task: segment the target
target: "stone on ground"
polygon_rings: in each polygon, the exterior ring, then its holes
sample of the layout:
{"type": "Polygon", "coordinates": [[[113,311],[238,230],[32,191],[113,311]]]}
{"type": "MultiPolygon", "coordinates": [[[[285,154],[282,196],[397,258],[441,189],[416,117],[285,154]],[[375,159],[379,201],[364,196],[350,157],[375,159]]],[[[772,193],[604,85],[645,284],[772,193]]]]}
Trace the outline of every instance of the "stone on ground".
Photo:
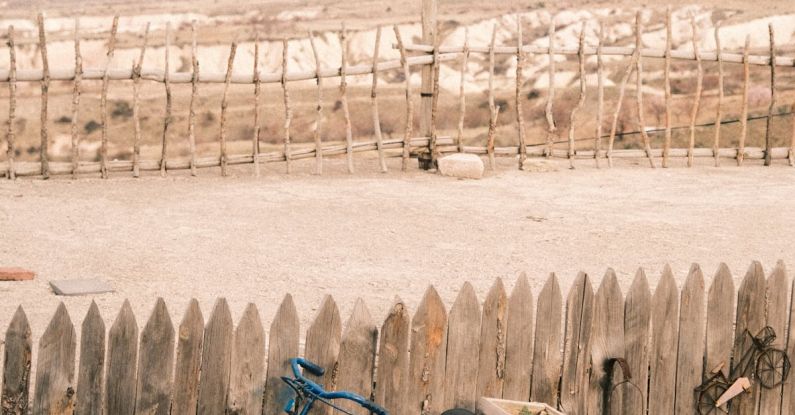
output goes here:
{"type": "Polygon", "coordinates": [[[472,154],[457,153],[443,157],[438,160],[438,167],[441,174],[447,176],[461,178],[479,179],[483,177],[484,165],[479,156],[472,154]]]}
{"type": "Polygon", "coordinates": [[[560,170],[558,166],[554,161],[543,159],[538,159],[528,158],[523,162],[522,167],[522,171],[535,172],[552,172],[560,170]]]}
{"type": "Polygon", "coordinates": [[[110,285],[103,281],[96,279],[73,279],[71,280],[62,280],[50,281],[51,286],[56,295],[69,296],[90,295],[95,294],[110,293],[114,291],[110,285]]]}
{"type": "Polygon", "coordinates": [[[0,281],[25,281],[34,279],[35,272],[21,268],[15,267],[0,267],[0,281]]]}

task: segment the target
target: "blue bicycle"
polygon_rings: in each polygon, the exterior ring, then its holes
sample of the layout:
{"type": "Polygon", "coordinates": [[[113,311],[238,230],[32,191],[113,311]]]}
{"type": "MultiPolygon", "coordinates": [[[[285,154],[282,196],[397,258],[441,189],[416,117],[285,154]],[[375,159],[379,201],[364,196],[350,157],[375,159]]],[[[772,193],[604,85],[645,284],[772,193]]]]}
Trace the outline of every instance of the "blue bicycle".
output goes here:
{"type": "Polygon", "coordinates": [[[294,390],[296,396],[288,401],[284,409],[286,414],[293,415],[307,415],[316,402],[320,402],[348,415],[356,415],[335,405],[332,401],[339,400],[345,400],[353,402],[375,415],[388,415],[387,411],[376,404],[355,393],[340,391],[331,392],[324,390],[322,386],[304,377],[302,373],[302,368],[313,375],[322,376],[325,371],[320,366],[301,358],[294,358],[290,360],[294,378],[282,377],[281,379],[294,390]]]}

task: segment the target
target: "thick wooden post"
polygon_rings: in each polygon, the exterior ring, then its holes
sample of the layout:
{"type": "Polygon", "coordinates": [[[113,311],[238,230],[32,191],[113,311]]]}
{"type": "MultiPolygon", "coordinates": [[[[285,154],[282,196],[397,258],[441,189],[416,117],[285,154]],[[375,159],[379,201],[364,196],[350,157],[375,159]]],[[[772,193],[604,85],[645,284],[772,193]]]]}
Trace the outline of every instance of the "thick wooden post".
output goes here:
{"type": "MultiPolygon", "coordinates": [[[[421,90],[420,133],[421,137],[429,137],[431,134],[431,119],[433,99],[433,64],[429,64],[422,67],[421,75],[422,79],[421,90]]],[[[437,0],[421,0],[422,42],[425,45],[436,45],[437,15],[437,0]]],[[[433,153],[429,152],[419,154],[418,160],[420,168],[426,170],[434,167],[433,153]]]]}

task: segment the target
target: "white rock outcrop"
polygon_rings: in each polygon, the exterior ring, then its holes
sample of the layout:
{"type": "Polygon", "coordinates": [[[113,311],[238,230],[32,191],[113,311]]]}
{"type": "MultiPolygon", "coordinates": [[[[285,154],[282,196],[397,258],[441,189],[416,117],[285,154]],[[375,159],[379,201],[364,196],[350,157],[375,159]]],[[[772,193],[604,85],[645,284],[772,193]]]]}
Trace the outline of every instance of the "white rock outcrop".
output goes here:
{"type": "Polygon", "coordinates": [[[482,178],[484,170],[484,164],[479,156],[472,154],[457,153],[443,157],[438,160],[438,166],[440,174],[447,176],[461,178],[478,179],[482,178]]]}

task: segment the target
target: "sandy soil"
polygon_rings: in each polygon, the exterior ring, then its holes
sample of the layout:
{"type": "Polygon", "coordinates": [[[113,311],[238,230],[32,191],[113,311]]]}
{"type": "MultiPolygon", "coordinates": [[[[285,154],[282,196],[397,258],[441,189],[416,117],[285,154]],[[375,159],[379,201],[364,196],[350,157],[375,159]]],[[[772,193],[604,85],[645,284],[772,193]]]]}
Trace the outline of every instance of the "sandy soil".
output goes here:
{"type": "Polygon", "coordinates": [[[82,319],[92,298],[58,298],[49,289],[50,280],[93,277],[109,280],[118,293],[95,297],[109,326],[124,299],[129,298],[142,327],[158,295],[165,298],[176,323],[191,297],[199,299],[206,318],[217,295],[228,297],[236,321],[247,302],[255,302],[268,325],[285,293],[293,293],[305,329],[325,293],[336,297],[345,320],[357,296],[364,297],[375,319],[380,322],[396,294],[414,309],[428,284],[435,285],[449,306],[465,279],[471,281],[482,299],[495,278],[502,277],[510,290],[519,272],[527,271],[536,295],[550,271],[558,273],[565,293],[578,270],[589,272],[597,285],[607,266],[615,267],[625,292],[637,267],[647,268],[653,287],[665,262],[670,263],[681,285],[691,262],[699,262],[710,277],[721,260],[729,264],[738,282],[752,259],[760,259],[769,270],[778,258],[795,265],[795,200],[795,168],[731,167],[728,160],[723,168],[659,169],[628,167],[598,170],[588,167],[549,173],[526,173],[510,169],[511,161],[481,181],[461,181],[417,171],[404,174],[395,171],[384,175],[373,172],[376,162],[357,159],[360,171],[353,177],[343,173],[341,161],[333,160],[322,177],[301,173],[288,177],[278,172],[283,166],[269,166],[261,179],[252,178],[249,165],[225,180],[205,171],[199,179],[176,174],[167,178],[134,178],[0,182],[0,265],[28,267],[39,272],[35,282],[0,282],[0,328],[6,326],[17,304],[22,304],[30,317],[35,339],[40,336],[59,301],[65,301],[76,323],[82,319]]]}

